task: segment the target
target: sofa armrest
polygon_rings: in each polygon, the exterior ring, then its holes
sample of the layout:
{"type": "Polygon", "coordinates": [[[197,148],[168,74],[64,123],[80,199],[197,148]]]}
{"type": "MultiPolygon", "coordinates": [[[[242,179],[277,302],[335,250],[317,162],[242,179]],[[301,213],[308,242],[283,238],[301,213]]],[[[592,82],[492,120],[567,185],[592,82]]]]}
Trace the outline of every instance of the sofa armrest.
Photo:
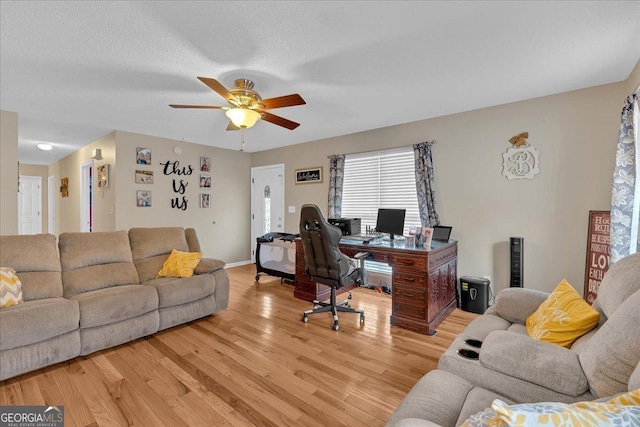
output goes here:
{"type": "Polygon", "coordinates": [[[480,352],[480,364],[486,368],[566,395],[577,396],[585,393],[588,389],[588,382],[580,364],[578,355],[569,349],[552,344],[542,342],[526,336],[507,331],[494,331],[489,334],[483,343],[480,352]]]}
{"type": "Polygon", "coordinates": [[[200,275],[201,274],[208,274],[220,269],[224,268],[226,264],[225,262],[217,259],[207,258],[202,258],[194,270],[194,274],[200,275]]]}
{"type": "Polygon", "coordinates": [[[531,289],[519,288],[508,288],[502,290],[497,294],[495,304],[496,314],[512,323],[525,324],[526,320],[531,314],[535,312],[540,305],[549,295],[548,293],[531,289]]]}

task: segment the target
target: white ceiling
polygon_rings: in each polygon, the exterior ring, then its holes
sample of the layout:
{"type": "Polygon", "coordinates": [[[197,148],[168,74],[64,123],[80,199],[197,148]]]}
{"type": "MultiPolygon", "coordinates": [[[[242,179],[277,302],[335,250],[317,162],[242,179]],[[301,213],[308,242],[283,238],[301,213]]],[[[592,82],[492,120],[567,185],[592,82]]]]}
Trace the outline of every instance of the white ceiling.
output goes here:
{"type": "Polygon", "coordinates": [[[196,79],[196,75],[216,78],[230,89],[235,78],[250,78],[264,99],[298,92],[308,104],[272,111],[277,115],[302,123],[294,132],[262,121],[246,132],[247,151],[258,151],[624,80],[640,58],[640,2],[507,1],[405,2],[400,1],[286,2],[143,2],[1,1],[0,6],[0,109],[19,112],[19,158],[22,163],[49,164],[115,129],[239,150],[240,132],[225,132],[228,121],[221,110],[177,110],[168,107],[168,103],[226,105],[222,98],[196,79]],[[39,141],[51,142],[56,148],[47,154],[34,148],[39,141]]]}

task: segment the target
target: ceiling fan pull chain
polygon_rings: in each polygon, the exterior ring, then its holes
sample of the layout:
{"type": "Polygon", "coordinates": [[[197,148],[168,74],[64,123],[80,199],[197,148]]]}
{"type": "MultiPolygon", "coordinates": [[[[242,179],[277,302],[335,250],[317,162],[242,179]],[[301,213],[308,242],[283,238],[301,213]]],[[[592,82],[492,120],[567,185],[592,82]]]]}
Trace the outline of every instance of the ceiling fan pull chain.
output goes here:
{"type": "Polygon", "coordinates": [[[245,147],[244,138],[244,134],[245,128],[241,128],[241,147],[240,151],[244,151],[244,145],[245,147]]]}

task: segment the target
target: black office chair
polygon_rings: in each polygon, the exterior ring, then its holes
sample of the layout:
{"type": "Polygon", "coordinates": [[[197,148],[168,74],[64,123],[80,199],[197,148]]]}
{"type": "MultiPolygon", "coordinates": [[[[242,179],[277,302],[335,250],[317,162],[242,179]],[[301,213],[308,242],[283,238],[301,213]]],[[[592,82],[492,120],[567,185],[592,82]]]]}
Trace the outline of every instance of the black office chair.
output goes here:
{"type": "MultiPolygon", "coordinates": [[[[339,250],[338,245],[342,235],[339,228],[328,223],[317,206],[310,204],[302,205],[300,220],[300,236],[303,244],[307,276],[314,281],[329,286],[331,290],[330,303],[313,301],[314,309],[305,311],[301,320],[306,323],[309,319],[307,315],[331,311],[334,319],[333,330],[339,329],[337,312],[360,313],[360,323],[365,321],[364,311],[350,307],[348,300],[338,303],[336,301],[336,289],[355,283],[361,283],[363,278],[363,261],[369,254],[365,252],[359,253],[353,259],[346,256],[339,250]]],[[[347,299],[351,299],[351,293],[347,299]]]]}

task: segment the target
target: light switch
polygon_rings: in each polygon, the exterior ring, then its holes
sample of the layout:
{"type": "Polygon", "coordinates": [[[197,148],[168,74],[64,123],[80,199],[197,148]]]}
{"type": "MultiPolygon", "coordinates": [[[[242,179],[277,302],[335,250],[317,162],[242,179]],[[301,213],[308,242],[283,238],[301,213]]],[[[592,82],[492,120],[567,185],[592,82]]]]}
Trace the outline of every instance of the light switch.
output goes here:
{"type": "Polygon", "coordinates": [[[295,213],[296,211],[296,207],[294,206],[288,206],[288,212],[291,213],[295,213]]]}

